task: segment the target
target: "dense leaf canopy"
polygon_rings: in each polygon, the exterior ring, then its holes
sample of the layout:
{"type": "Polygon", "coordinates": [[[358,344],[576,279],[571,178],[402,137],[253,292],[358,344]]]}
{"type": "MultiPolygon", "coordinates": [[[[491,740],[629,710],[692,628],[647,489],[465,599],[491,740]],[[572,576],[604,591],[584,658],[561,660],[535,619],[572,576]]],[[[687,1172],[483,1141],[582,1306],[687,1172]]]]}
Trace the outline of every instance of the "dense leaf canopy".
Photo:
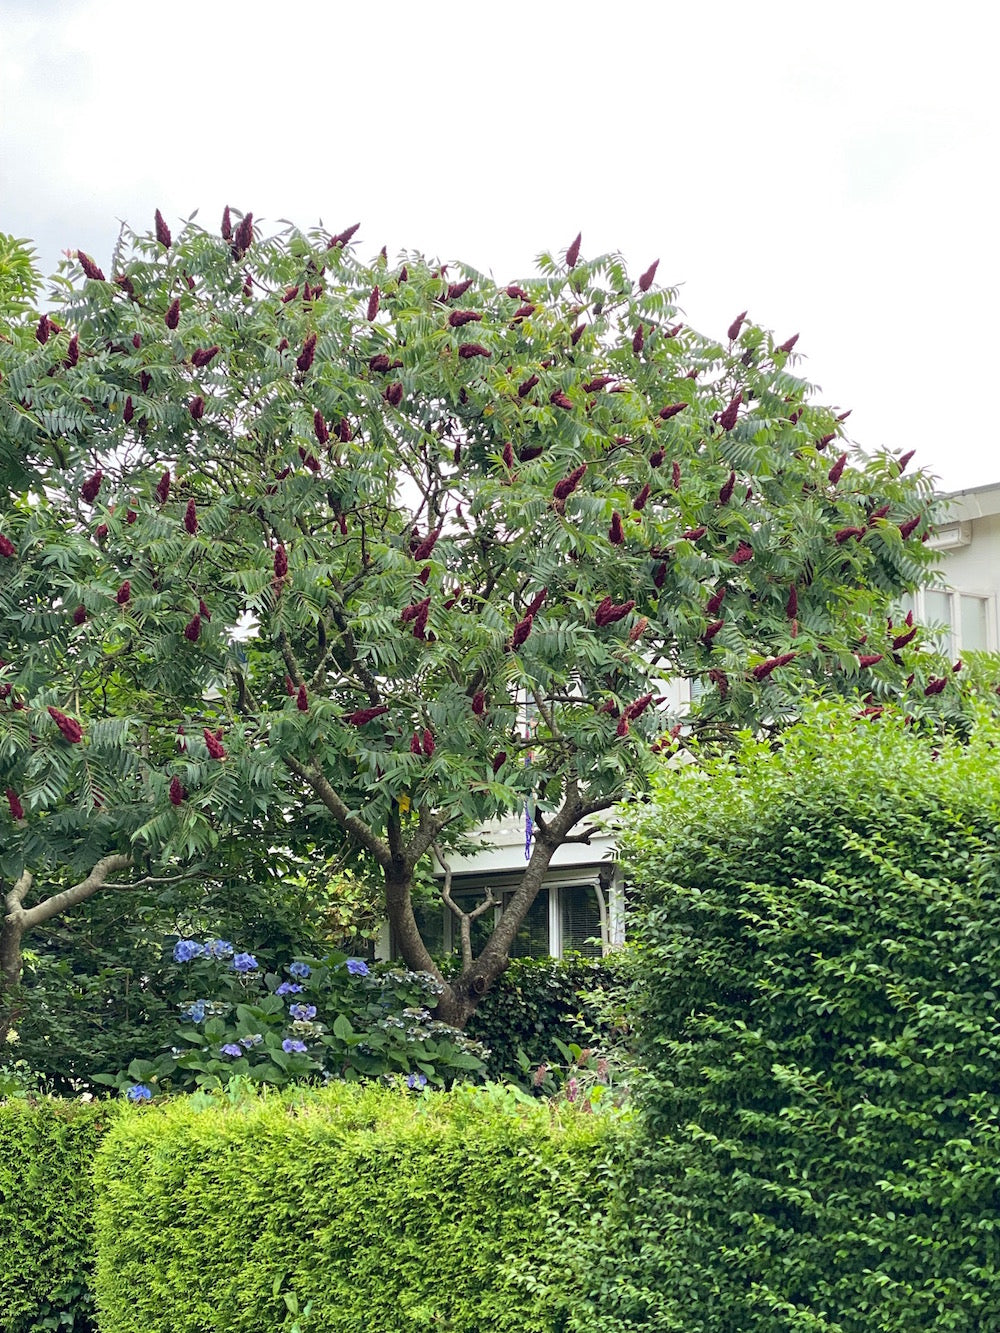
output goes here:
{"type": "Polygon", "coordinates": [[[807,682],[879,688],[899,672],[885,618],[891,597],[918,581],[927,561],[928,484],[887,453],[865,457],[844,441],[844,413],[818,405],[797,370],[795,336],[780,339],[741,316],[717,339],[690,330],[650,268],[634,281],[619,255],[540,257],[540,275],[517,286],[411,255],[360,262],[350,236],[288,228],[270,239],[228,209],[220,237],[189,221],[179,233],[122,234],[106,273],[86,254],[62,269],[49,313],[15,321],[0,348],[0,449],[9,498],[0,525],[0,784],[12,793],[0,872],[89,866],[112,850],[155,865],[209,856],[227,830],[278,825],[305,809],[315,830],[350,840],[384,869],[392,918],[412,966],[430,962],[412,929],[408,890],[420,860],[483,822],[531,803],[540,817],[528,882],[510,916],[527,909],[554,849],[589,815],[643,784],[680,719],[663,702],[666,678],[697,681],[705,725],[783,717],[807,682]]]}

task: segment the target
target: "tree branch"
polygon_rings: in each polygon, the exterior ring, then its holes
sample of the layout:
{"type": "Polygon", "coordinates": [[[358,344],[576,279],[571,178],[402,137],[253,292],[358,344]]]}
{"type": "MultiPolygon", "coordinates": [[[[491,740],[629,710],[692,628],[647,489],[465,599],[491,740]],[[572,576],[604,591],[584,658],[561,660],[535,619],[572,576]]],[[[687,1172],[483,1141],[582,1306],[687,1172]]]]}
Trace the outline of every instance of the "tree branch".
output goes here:
{"type": "Polygon", "coordinates": [[[376,860],[383,868],[388,869],[392,866],[393,856],[390,847],[380,838],[360,819],[351,813],[347,805],[322,773],[304,764],[293,756],[284,756],[283,761],[289,769],[309,785],[341,826],[355,838],[376,860]]]}
{"type": "Polygon", "coordinates": [[[132,856],[117,852],[99,859],[85,878],[69,888],[53,895],[25,911],[21,908],[23,926],[26,931],[86,900],[104,886],[110,876],[133,865],[132,856]]]}

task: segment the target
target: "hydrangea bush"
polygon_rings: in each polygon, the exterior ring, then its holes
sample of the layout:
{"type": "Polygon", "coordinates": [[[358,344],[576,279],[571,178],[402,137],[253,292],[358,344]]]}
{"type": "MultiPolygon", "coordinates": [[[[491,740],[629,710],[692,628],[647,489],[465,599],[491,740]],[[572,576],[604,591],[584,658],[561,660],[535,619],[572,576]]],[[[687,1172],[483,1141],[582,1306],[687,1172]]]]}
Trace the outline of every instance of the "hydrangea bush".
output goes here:
{"type": "Polygon", "coordinates": [[[97,1075],[97,1081],[123,1090],[128,1099],[139,1103],[161,1092],[181,1092],[222,1087],[235,1075],[275,1087],[307,1080],[402,1080],[411,1088],[449,1085],[457,1079],[482,1076],[489,1052],[485,1046],[435,1018],[431,1011],[443,985],[429,974],[332,953],[322,960],[294,960],[280,974],[262,969],[253,955],[224,940],[178,939],[172,949],[173,962],[184,971],[187,994],[179,1006],[178,1025],[171,1047],[152,1059],[134,1059],[125,1072],[97,1075]]]}

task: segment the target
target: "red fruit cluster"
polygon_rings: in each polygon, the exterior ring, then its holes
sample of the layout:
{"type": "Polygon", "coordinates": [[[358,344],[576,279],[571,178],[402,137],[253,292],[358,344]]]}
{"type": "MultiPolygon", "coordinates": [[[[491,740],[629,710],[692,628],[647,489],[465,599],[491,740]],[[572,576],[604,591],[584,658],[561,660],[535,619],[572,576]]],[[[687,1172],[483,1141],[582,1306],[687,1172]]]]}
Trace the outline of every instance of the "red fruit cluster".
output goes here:
{"type": "Polygon", "coordinates": [[[54,706],[48,706],[47,710],[64,738],[70,743],[75,744],[82,740],[82,729],[79,723],[54,706]]]}
{"type": "Polygon", "coordinates": [[[621,516],[618,511],[614,511],[608,536],[611,543],[617,545],[623,544],[625,537],[621,516]]]}
{"type": "Polygon", "coordinates": [[[544,586],[533,598],[527,607],[525,614],[532,617],[538,614],[547,597],[548,588],[544,586]]]}
{"type": "Polygon", "coordinates": [[[9,558],[14,558],[17,553],[15,547],[8,537],[0,533],[0,555],[9,558]]]}
{"type": "Polygon", "coordinates": [[[438,528],[429,534],[418,543],[413,549],[412,553],[413,559],[417,562],[422,562],[429,559],[441,534],[442,529],[438,528]]]}
{"type": "Polygon", "coordinates": [[[8,787],[5,794],[9,805],[11,815],[14,820],[23,820],[25,817],[25,813],[17,792],[12,788],[8,787]]]}
{"type": "Polygon", "coordinates": [[[103,473],[99,468],[84,482],[81,488],[81,496],[87,503],[92,504],[97,496],[103,481],[103,473]]]}
{"type": "Polygon", "coordinates": [[[399,406],[402,400],[403,394],[403,384],[397,381],[388,385],[385,390],[385,399],[393,406],[399,406]]]}
{"type": "Polygon", "coordinates": [[[614,604],[610,597],[605,597],[595,610],[595,622],[598,627],[605,627],[622,619],[635,607],[635,600],[630,600],[622,604],[614,604]]]}
{"type": "Polygon", "coordinates": [[[658,265],[660,259],[656,259],[644,273],[640,277],[638,283],[640,291],[644,292],[648,291],[653,282],[658,265]]]}
{"type": "Polygon", "coordinates": [[[129,602],[131,594],[131,589],[130,580],[126,579],[122,583],[116,593],[116,600],[119,605],[125,605],[129,602]]]}
{"type": "Polygon", "coordinates": [[[170,782],[168,792],[170,802],[176,807],[182,804],[186,796],[186,792],[178,776],[173,776],[170,782]]]}
{"type": "Polygon", "coordinates": [[[487,349],[479,343],[462,343],[457,351],[461,359],[471,359],[479,357],[490,358],[492,355],[491,351],[487,349]]]}
{"type": "Polygon", "coordinates": [[[361,223],[356,223],[333,236],[327,244],[327,250],[345,246],[359,229],[361,223]]]}
{"type": "Polygon", "coordinates": [[[632,504],[633,510],[640,511],[644,508],[649,498],[651,489],[647,482],[640,490],[633,499],[632,504]]]}
{"type": "Polygon", "coordinates": [[[574,268],[578,260],[579,256],[582,239],[582,233],[578,233],[568,248],[566,254],[566,265],[568,269],[574,268]]]}
{"type": "Polygon", "coordinates": [[[349,725],[360,727],[389,711],[387,704],[359,709],[345,719],[349,725]]]}
{"type": "Polygon", "coordinates": [[[309,709],[309,705],[306,685],[303,683],[298,688],[296,696],[296,707],[299,712],[307,712],[309,709]]]}
{"type": "Polygon", "coordinates": [[[829,470],[828,475],[828,480],[832,485],[836,485],[839,481],[843,473],[848,457],[846,452],[841,454],[829,470]]]}
{"type": "Polygon", "coordinates": [[[133,418],[134,412],[134,408],[133,401],[131,396],[127,396],[125,402],[123,410],[123,420],[126,425],[130,423],[133,418]]]}
{"type": "Polygon", "coordinates": [[[685,410],[688,404],[683,402],[668,405],[661,409],[658,414],[659,418],[664,421],[668,420],[685,410]]]}
{"type": "Polygon", "coordinates": [[[892,641],[892,647],[895,652],[904,647],[914,639],[918,632],[918,628],[914,627],[901,634],[894,637],[892,641]]]}
{"type": "Polygon", "coordinates": [[[883,654],[866,654],[858,657],[859,666],[863,668],[867,668],[875,665],[879,662],[883,660],[883,654]]]}
{"type": "Polygon", "coordinates": [[[189,401],[189,412],[193,420],[198,421],[203,418],[205,409],[205,401],[204,397],[200,395],[196,395],[189,401]]]}
{"type": "Polygon", "coordinates": [[[530,634],[533,626],[533,615],[528,614],[516,624],[509,645],[511,651],[515,651],[526,641],[530,634]]]}
{"type": "Polygon", "coordinates": [[[431,600],[429,596],[420,601],[409,605],[402,611],[401,618],[404,623],[413,623],[413,636],[421,640],[425,639],[425,632],[431,600]]]}
{"type": "Polygon", "coordinates": [[[495,776],[507,761],[507,752],[501,750],[493,757],[492,764],[492,770],[495,776]]]}
{"type": "Polygon", "coordinates": [[[201,618],[199,614],[195,614],[185,627],[183,632],[186,639],[191,642],[195,642],[199,639],[201,631],[201,618]]]}
{"type": "Polygon", "coordinates": [[[702,642],[708,645],[711,641],[722,628],[725,622],[721,619],[717,619],[707,625],[702,636],[702,642]]]}
{"type": "Polygon", "coordinates": [[[87,616],[87,612],[85,606],[81,604],[74,609],[72,618],[73,624],[78,626],[86,622],[87,616]]]}
{"type": "Polygon", "coordinates": [[[746,318],[747,311],[742,311],[735,319],[729,327],[727,331],[727,336],[730,341],[735,340],[739,335],[742,326],[746,318]]]}
{"type": "Polygon", "coordinates": [[[191,354],[191,362],[194,367],[199,368],[203,368],[207,366],[220,351],[219,345],[213,345],[207,348],[198,348],[191,354]]]}
{"type": "Polygon", "coordinates": [[[908,539],[918,526],[923,516],[921,513],[914,517],[905,521],[899,525],[900,536],[904,539],[908,539]]]}
{"type": "Polygon", "coordinates": [[[695,542],[701,539],[707,531],[705,524],[700,526],[687,530],[681,534],[682,539],[695,542]]]}
{"type": "Polygon", "coordinates": [[[449,302],[456,300],[462,296],[470,289],[473,284],[473,279],[468,279],[457,283],[449,284],[445,299],[449,302]]]}
{"type": "Polygon", "coordinates": [[[296,360],[296,367],[302,373],[307,372],[313,364],[317,341],[317,335],[314,331],[306,337],[299,355],[296,360]]]}
{"type": "Polygon", "coordinates": [[[834,534],[834,540],[836,544],[843,545],[852,538],[861,539],[865,534],[866,529],[855,526],[848,526],[838,530],[834,534]]]}
{"type": "Polygon", "coordinates": [[[572,401],[563,390],[557,389],[550,394],[549,399],[552,404],[564,410],[572,410],[573,405],[572,401]]]}
{"type": "Polygon", "coordinates": [[[226,758],[226,751],[221,742],[221,733],[215,734],[207,728],[203,728],[203,732],[204,740],[210,757],[217,760],[222,760],[226,758]]]}
{"type": "Polygon", "coordinates": [[[366,317],[368,322],[373,322],[379,310],[380,300],[380,291],[376,284],[371,293],[367,304],[366,317]]]}
{"type": "Polygon", "coordinates": [[[231,248],[235,258],[241,258],[249,248],[253,239],[253,212],[248,212],[243,217],[233,236],[231,248]]]}
{"type": "Polygon", "coordinates": [[[732,496],[736,479],[735,471],[731,471],[726,481],[720,489],[719,494],[719,502],[724,505],[728,503],[732,496]]]}
{"type": "Polygon", "coordinates": [[[77,258],[85,275],[89,279],[99,281],[106,281],[103,271],[96,264],[92,258],[82,251],[77,251],[77,258]]]}
{"type": "Polygon", "coordinates": [[[520,384],[517,391],[520,398],[526,397],[539,382],[539,376],[533,373],[529,378],[520,384]]]}
{"type": "Polygon", "coordinates": [[[756,681],[760,681],[766,678],[775,670],[789,663],[798,655],[794,652],[789,652],[765,660],[752,669],[751,674],[756,681]]]}
{"type": "Polygon", "coordinates": [[[735,427],[737,420],[739,407],[742,402],[742,390],[733,397],[727,406],[720,415],[719,422],[725,432],[729,432],[735,427]]]}
{"type": "Polygon", "coordinates": [[[166,502],[169,496],[171,481],[171,474],[168,468],[162,475],[155,489],[155,493],[161,504],[166,502]]]}
{"type": "Polygon", "coordinates": [[[732,557],[732,563],[739,565],[747,562],[753,558],[753,549],[747,542],[741,542],[732,557]]]}
{"type": "Polygon", "coordinates": [[[477,322],[482,320],[482,313],[470,310],[455,310],[450,313],[448,321],[449,326],[453,328],[459,328],[471,322],[477,322]]]}
{"type": "Polygon", "coordinates": [[[709,616],[716,616],[721,606],[726,593],[726,589],[724,585],[718,588],[715,593],[711,596],[706,604],[706,614],[709,616]]]}
{"type": "Polygon", "coordinates": [[[287,575],[288,569],[288,559],[286,550],[283,545],[279,545],[274,552],[273,561],[273,567],[274,579],[280,581],[287,575]]]}
{"type": "Polygon", "coordinates": [[[174,331],[178,327],[180,315],[180,298],[175,298],[170,304],[164,317],[166,327],[174,331]]]}
{"type": "Polygon", "coordinates": [[[577,487],[585,474],[588,467],[584,462],[558,482],[553,490],[553,498],[558,501],[565,501],[577,487]]]}
{"type": "Polygon", "coordinates": [[[160,210],[156,208],[155,215],[155,226],[157,241],[166,248],[169,249],[172,241],[171,233],[164,219],[160,210]]]}
{"type": "Polygon", "coordinates": [[[784,342],[776,347],[776,350],[783,353],[789,353],[797,343],[799,336],[798,332],[784,342]]]}

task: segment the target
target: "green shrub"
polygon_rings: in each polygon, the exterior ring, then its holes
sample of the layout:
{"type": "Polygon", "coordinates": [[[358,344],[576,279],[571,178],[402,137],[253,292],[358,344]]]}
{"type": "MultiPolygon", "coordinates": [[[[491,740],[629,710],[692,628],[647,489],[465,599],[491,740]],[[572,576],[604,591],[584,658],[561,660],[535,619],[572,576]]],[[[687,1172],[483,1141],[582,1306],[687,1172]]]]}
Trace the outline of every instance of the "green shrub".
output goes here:
{"type": "Polygon", "coordinates": [[[592,1298],[578,1307],[581,1329],[678,1329],[686,1333],[980,1333],[1000,1329],[1000,986],[1000,732],[983,723],[966,744],[916,735],[898,719],[861,720],[824,708],[772,747],[747,740],[736,758],[667,775],[652,803],[634,815],[622,844],[644,906],[640,952],[645,980],[638,1021],[649,1074],[645,1103],[647,1144],[624,1172],[618,1230],[594,1261],[592,1298]]]}
{"type": "Polygon", "coordinates": [[[37,1333],[54,1328],[69,1333],[89,1333],[94,1328],[91,1283],[93,1263],[93,1190],[89,1171],[97,1143],[117,1113],[117,1108],[96,1104],[30,1098],[0,1102],[0,1332],[5,1333],[37,1333]]]}
{"type": "Polygon", "coordinates": [[[413,1096],[388,1088],[333,1085],[319,1092],[287,1091],[228,1105],[206,1094],[125,1112],[104,1145],[96,1164],[98,1260],[96,1285],[102,1333],[275,1333],[279,1330],[447,1330],[452,1333],[555,1331],[564,1327],[576,1279],[563,1263],[557,1242],[566,1217],[585,1219],[603,1198],[602,1163],[610,1121],[533,1103],[514,1090],[491,1087],[413,1096]]]}
{"type": "Polygon", "coordinates": [[[612,955],[598,961],[580,957],[514,960],[479,1004],[466,1029],[467,1033],[491,1051],[487,1066],[490,1078],[511,1080],[530,1088],[533,1072],[541,1065],[561,1062],[558,1044],[596,1048],[603,1056],[626,1049],[629,1033],[621,998],[623,967],[620,956],[612,955]]]}

